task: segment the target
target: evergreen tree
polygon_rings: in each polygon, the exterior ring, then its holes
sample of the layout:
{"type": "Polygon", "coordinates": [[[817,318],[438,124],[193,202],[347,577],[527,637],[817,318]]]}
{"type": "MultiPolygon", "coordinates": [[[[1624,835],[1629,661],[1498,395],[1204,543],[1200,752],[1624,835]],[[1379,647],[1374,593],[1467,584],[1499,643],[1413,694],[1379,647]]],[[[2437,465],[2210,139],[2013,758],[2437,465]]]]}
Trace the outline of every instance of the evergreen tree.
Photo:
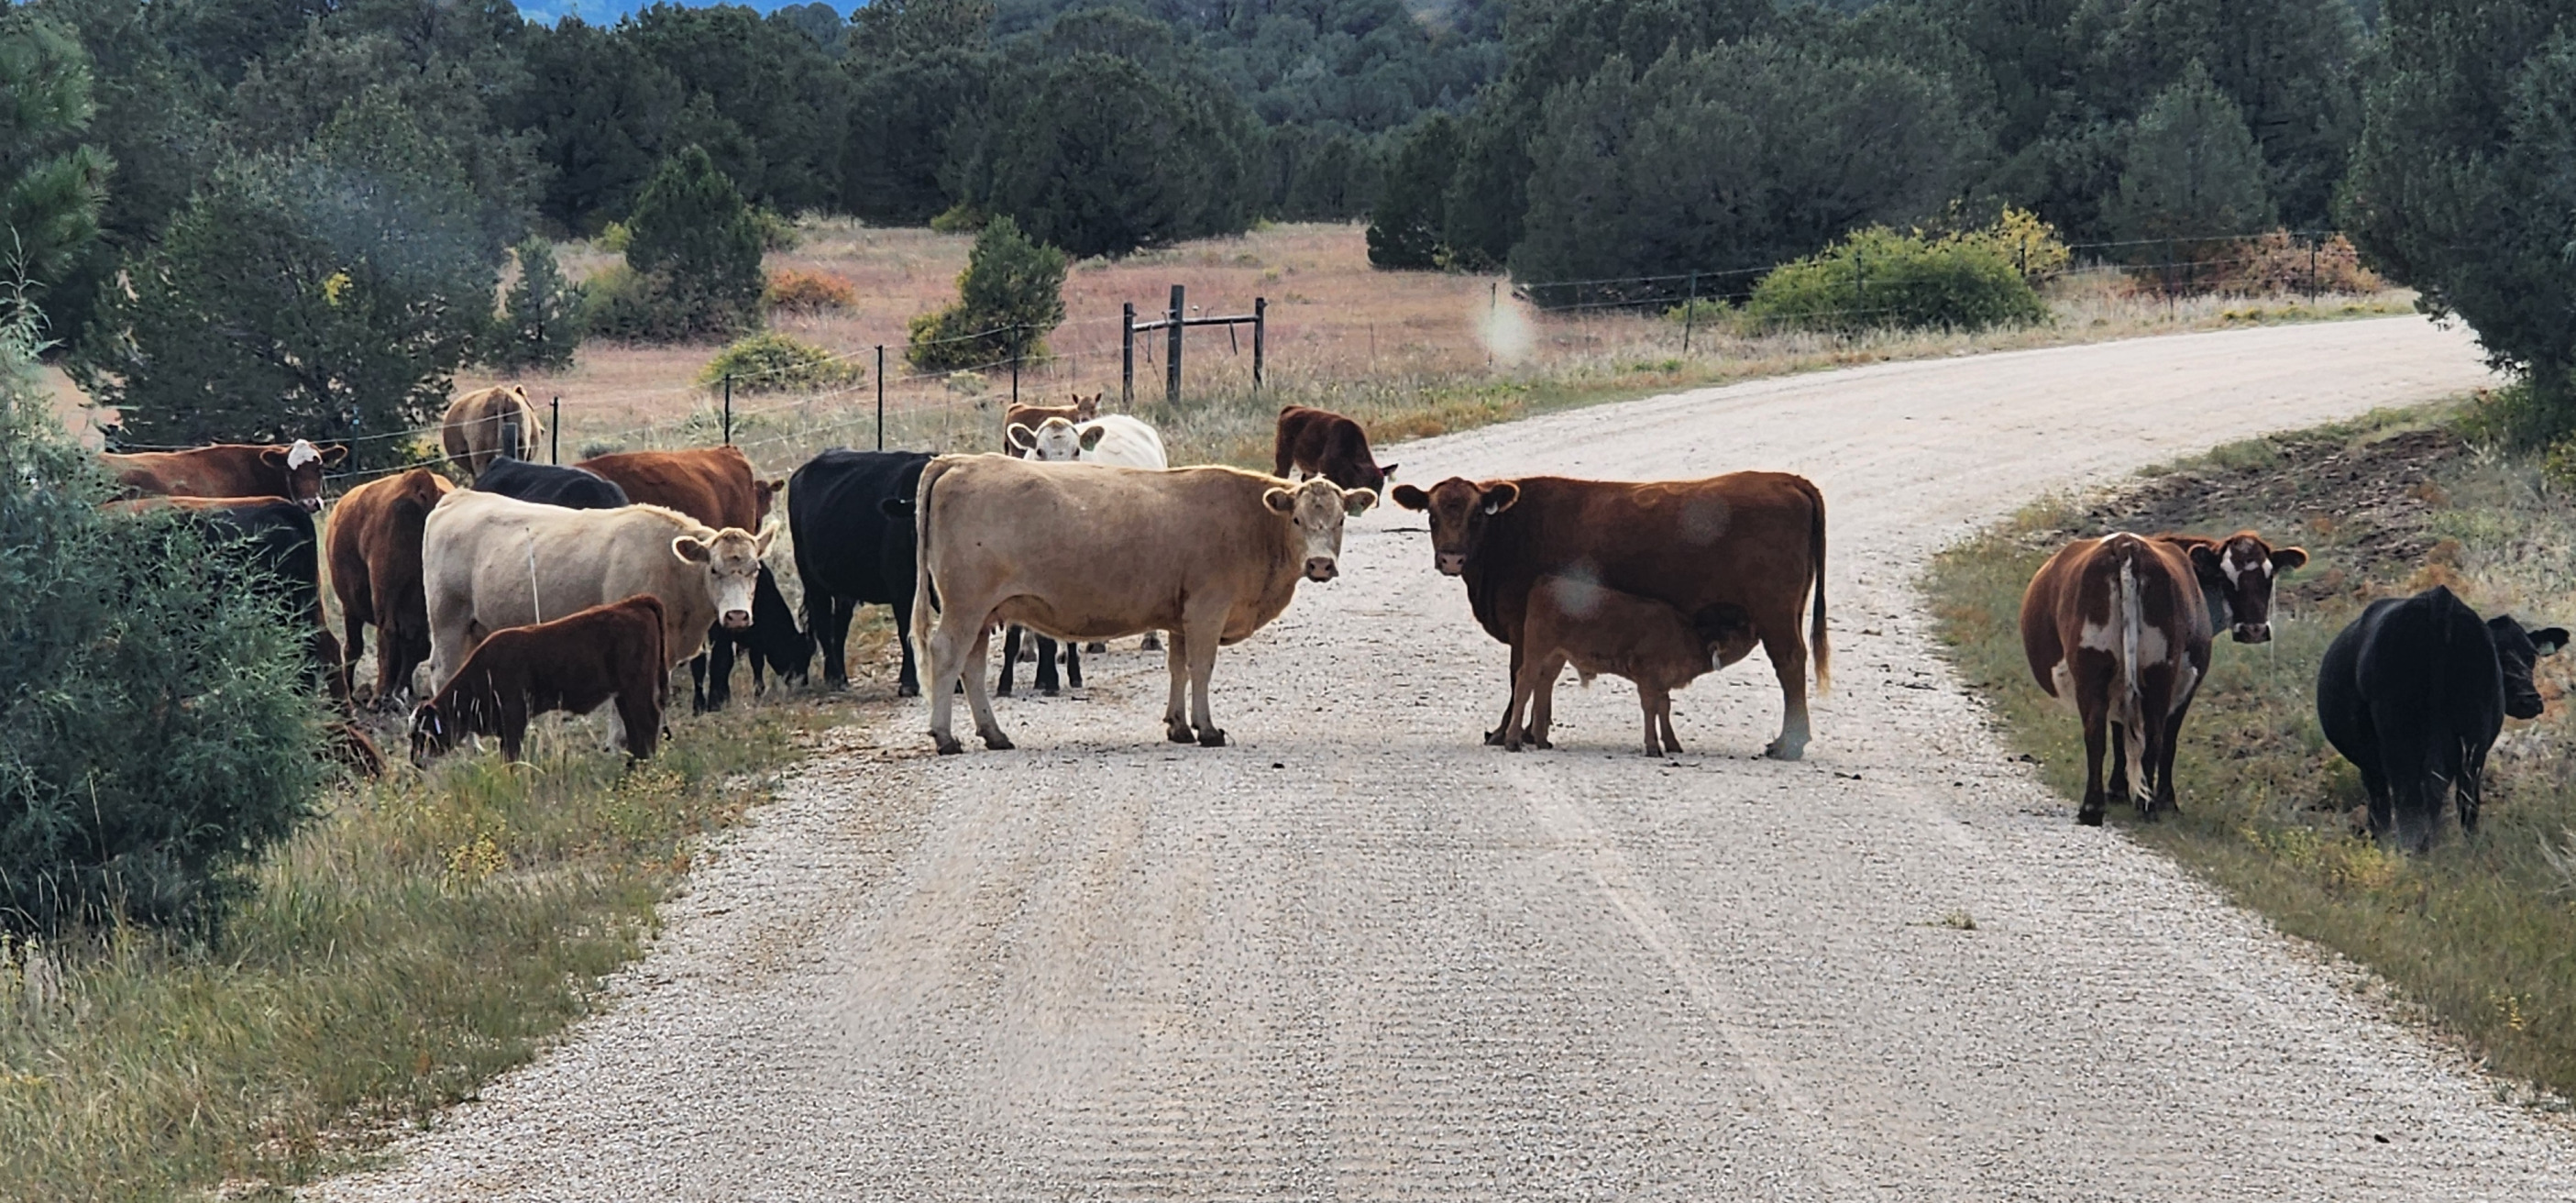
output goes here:
{"type": "Polygon", "coordinates": [[[2123,240],[2188,239],[2255,232],[2273,222],[2273,209],[2265,191],[2263,158],[2235,103],[2219,90],[2206,70],[2197,61],[2187,65],[2180,80],[2161,94],[2139,118],[2130,135],[2125,167],[2106,214],[2113,231],[2123,240]]]}
{"type": "Polygon", "coordinates": [[[580,294],[564,278],[548,240],[533,235],[512,249],[520,274],[506,294],[502,313],[491,334],[484,358],[493,365],[506,370],[562,371],[571,367],[583,333],[580,294]]]}
{"type": "Polygon", "coordinates": [[[767,20],[748,7],[727,5],[699,8],[657,2],[641,11],[622,32],[645,56],[678,79],[690,96],[674,141],[699,143],[749,202],[787,214],[836,206],[844,172],[841,157],[848,140],[849,80],[839,63],[791,23],[767,20]]]}
{"type": "Polygon", "coordinates": [[[1381,190],[1366,234],[1371,265],[1385,269],[1428,269],[1441,266],[1446,219],[1446,196],[1458,163],[1461,137],[1458,122],[1446,114],[1434,113],[1407,135],[1381,190]]]}
{"type": "Polygon", "coordinates": [[[64,280],[99,230],[99,214],[111,163],[100,149],[79,140],[93,117],[88,59],[80,43],[60,28],[20,9],[0,13],[0,100],[0,239],[0,270],[39,286],[64,280]]]}
{"type": "MultiPolygon", "coordinates": [[[[352,105],[305,151],[249,157],[232,163],[175,219],[158,246],[129,260],[122,283],[106,288],[99,319],[109,337],[89,339],[73,360],[74,375],[98,402],[120,408],[124,436],[143,444],[184,445],[214,441],[350,440],[415,428],[435,418],[446,402],[452,374],[490,318],[496,271],[478,219],[480,207],[454,160],[380,95],[352,105]]],[[[352,444],[355,467],[396,463],[401,451],[391,440],[366,439],[352,444]]]]}
{"type": "Polygon", "coordinates": [[[2576,272],[2570,272],[2570,249],[2576,242],[2576,48],[2576,7],[2563,0],[2493,0],[2468,13],[2443,0],[2388,0],[2383,13],[2388,72],[2369,89],[2366,129],[2350,176],[2348,213],[2357,244],[2391,275],[2417,289],[2422,309],[2465,319],[2496,365],[2521,374],[2530,400],[2515,416],[2519,436],[2539,442],[2576,432],[2576,272]]]}
{"type": "Polygon", "coordinates": [[[555,225],[570,232],[595,233],[607,222],[627,215],[647,180],[672,146],[672,133],[687,93],[678,77],[645,55],[632,39],[569,16],[553,28],[536,27],[527,48],[529,83],[513,98],[512,121],[536,134],[534,154],[549,170],[537,211],[555,225]]]}
{"type": "Polygon", "coordinates": [[[631,236],[625,262],[650,290],[667,324],[665,336],[731,335],[760,326],[760,301],[765,285],[760,227],[748,204],[702,149],[693,145],[665,161],[640,195],[628,224],[631,236]]]}
{"type": "Polygon", "coordinates": [[[992,219],[978,235],[959,283],[959,303],[913,320],[906,358],[919,371],[946,371],[1044,355],[1043,338],[1065,319],[1062,288],[1069,261],[1063,252],[1028,239],[1008,215],[992,219]]]}
{"type": "MultiPolygon", "coordinates": [[[[921,224],[948,208],[954,199],[942,179],[942,169],[951,160],[951,131],[963,116],[983,107],[999,60],[980,49],[941,47],[888,59],[854,77],[849,146],[844,160],[847,168],[842,193],[849,211],[866,220],[894,224],[921,224]]],[[[863,16],[878,6],[860,10],[863,16]]]]}

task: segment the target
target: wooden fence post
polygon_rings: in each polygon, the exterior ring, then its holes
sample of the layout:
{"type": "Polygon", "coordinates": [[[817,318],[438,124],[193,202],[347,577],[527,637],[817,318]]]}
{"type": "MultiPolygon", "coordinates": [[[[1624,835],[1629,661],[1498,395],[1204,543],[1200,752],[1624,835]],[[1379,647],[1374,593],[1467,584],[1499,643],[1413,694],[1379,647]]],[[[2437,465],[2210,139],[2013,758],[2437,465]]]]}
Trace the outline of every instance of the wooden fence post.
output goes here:
{"type": "Polygon", "coordinates": [[[885,348],[881,343],[875,346],[876,370],[876,450],[883,451],[885,443],[885,348]]]}
{"type": "Polygon", "coordinates": [[[1167,379],[1167,404],[1176,408],[1181,400],[1182,378],[1183,326],[1185,314],[1185,290],[1183,285],[1175,284],[1170,289],[1167,379]]]}
{"type": "Polygon", "coordinates": [[[1253,327],[1253,362],[1252,367],[1254,383],[1257,390],[1264,386],[1264,369],[1266,334],[1266,298],[1256,296],[1253,327]]]}
{"type": "Polygon", "coordinates": [[[552,420],[550,426],[550,462],[560,465],[560,435],[561,431],[560,408],[560,398],[558,394],[551,399],[551,408],[552,420]]]}
{"type": "Polygon", "coordinates": [[[1125,302],[1122,307],[1122,410],[1132,412],[1134,403],[1135,309],[1133,302],[1125,302]]]}

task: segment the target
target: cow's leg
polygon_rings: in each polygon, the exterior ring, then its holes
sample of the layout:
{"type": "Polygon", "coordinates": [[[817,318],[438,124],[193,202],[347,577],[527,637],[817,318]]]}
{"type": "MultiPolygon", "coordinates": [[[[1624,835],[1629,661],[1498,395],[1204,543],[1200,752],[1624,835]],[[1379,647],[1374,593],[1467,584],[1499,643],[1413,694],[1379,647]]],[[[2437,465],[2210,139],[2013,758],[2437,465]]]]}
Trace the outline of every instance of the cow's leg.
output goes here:
{"type": "Polygon", "coordinates": [[[2193,700],[2187,697],[2181,700],[2163,725],[2162,738],[2156,745],[2149,775],[2152,783],[2154,808],[2163,812],[2179,813],[2178,798],[2173,780],[2173,767],[2177,752],[2180,732],[2193,700]]]}
{"type": "MultiPolygon", "coordinates": [[[[344,694],[354,693],[356,665],[364,653],[364,634],[367,624],[356,616],[348,614],[344,606],[343,636],[341,647],[342,658],[339,666],[344,694]]],[[[382,682],[384,655],[380,654],[378,699],[385,693],[382,682]]]]}
{"type": "Polygon", "coordinates": [[[1646,756],[1661,758],[1666,752],[1661,743],[1659,724],[1665,707],[1669,706],[1669,692],[1659,687],[1640,683],[1638,687],[1640,705],[1643,716],[1643,743],[1646,756]]]}
{"type": "Polygon", "coordinates": [[[951,721],[955,691],[960,691],[970,646],[979,652],[975,675],[980,678],[980,652],[987,634],[979,629],[970,631],[969,626],[981,620],[968,618],[962,610],[953,608],[941,616],[923,652],[929,664],[930,730],[937,751],[942,755],[962,752],[962,746],[951,733],[951,721]]]}
{"type": "Polygon", "coordinates": [[[2106,739],[2111,725],[2107,720],[2107,702],[2088,691],[2079,695],[2078,706],[2084,736],[2086,759],[2086,790],[2077,818],[2080,824],[2098,826],[2102,824],[2107,807],[2107,794],[2104,787],[2103,766],[2106,739]]]}
{"type": "Polygon", "coordinates": [[[2475,834],[2482,798],[2483,775],[2489,749],[2473,745],[2466,748],[2454,784],[2458,817],[2464,835],[2475,834]]]}
{"type": "Polygon", "coordinates": [[[1210,600],[1196,607],[1196,614],[1185,608],[1184,625],[1188,630],[1188,662],[1191,681],[1191,716],[1199,744],[1204,747],[1223,747],[1226,734],[1213,723],[1209,697],[1210,681],[1222,638],[1224,621],[1231,605],[1210,600]]]}
{"type": "Polygon", "coordinates": [[[1013,677],[1015,664],[1019,660],[1023,639],[1023,630],[1015,624],[1006,628],[998,683],[995,690],[996,696],[1011,696],[1013,692],[1013,677]]]}
{"type": "MultiPolygon", "coordinates": [[[[815,636],[823,658],[824,680],[827,689],[844,690],[849,686],[845,660],[847,629],[856,609],[854,601],[809,586],[806,605],[808,628],[815,636]]],[[[909,623],[901,620],[909,605],[907,601],[896,605],[899,637],[905,638],[906,668],[910,669],[909,623]]]]}
{"type": "Polygon", "coordinates": [[[1510,752],[1519,752],[1527,740],[1530,724],[1523,716],[1524,707],[1530,705],[1537,685],[1534,672],[1535,666],[1515,676],[1510,710],[1506,717],[1503,747],[1510,752]]]}
{"type": "Polygon", "coordinates": [[[1794,604],[1780,620],[1759,624],[1766,656],[1771,660],[1783,692],[1784,714],[1782,734],[1766,748],[1765,755],[1778,760],[1799,760],[1811,736],[1806,690],[1808,653],[1797,618],[1797,608],[1794,604]]]}
{"type": "MultiPolygon", "coordinates": [[[[688,662],[692,680],[692,713],[703,713],[708,712],[707,681],[709,654],[703,650],[688,662]]],[[[711,636],[709,642],[711,647],[715,639],[711,636]]]]}
{"type": "Polygon", "coordinates": [[[1553,746],[1549,736],[1552,725],[1552,699],[1566,662],[1564,658],[1552,656],[1531,663],[1527,669],[1534,677],[1525,737],[1536,748],[1550,750],[1553,746]]]}
{"type": "Polygon", "coordinates": [[[991,639],[990,625],[978,624],[974,639],[967,652],[963,675],[970,708],[976,720],[977,732],[989,750],[1007,750],[1014,746],[999,726],[994,714],[990,696],[985,689],[982,674],[991,639]]]}
{"type": "Polygon", "coordinates": [[[2368,829],[2374,837],[2386,837],[2393,828],[2393,794],[2391,784],[2381,763],[2375,754],[2356,764],[2364,786],[2367,798],[2366,808],[2368,829]]]}
{"type": "MultiPolygon", "coordinates": [[[[898,697],[918,696],[922,691],[916,660],[916,650],[913,640],[913,599],[910,593],[901,593],[891,605],[901,655],[898,685],[898,697]]],[[[850,603],[850,608],[855,610],[855,603],[850,603]]]]}
{"type": "Polygon", "coordinates": [[[1083,681],[1081,665],[1081,652],[1073,643],[1069,642],[1065,646],[1065,682],[1068,688],[1083,688],[1083,681]]]}
{"type": "Polygon", "coordinates": [[[1669,690],[1659,690],[1660,697],[1657,705],[1655,718],[1660,730],[1665,752],[1678,754],[1684,751],[1674,731],[1671,720],[1672,710],[1671,694],[1669,690]]]}
{"type": "Polygon", "coordinates": [[[1036,650],[1037,666],[1035,677],[1037,687],[1044,696],[1057,696],[1061,690],[1061,680],[1057,664],[1058,642],[1049,637],[1031,632],[1036,650]]]}
{"type": "MultiPolygon", "coordinates": [[[[723,709],[730,701],[730,683],[734,666],[736,641],[717,632],[711,634],[705,654],[708,660],[706,698],[706,709],[711,711],[723,709]]],[[[757,663],[758,651],[752,651],[747,657],[757,663]]]]}
{"type": "Polygon", "coordinates": [[[1185,708],[1185,693],[1189,680],[1188,642],[1184,628],[1177,627],[1172,630],[1167,653],[1167,669],[1169,677],[1169,696],[1165,716],[1168,740],[1177,743],[1192,743],[1196,737],[1189,725],[1185,708]]]}
{"type": "MultiPolygon", "coordinates": [[[[1505,742],[1513,726],[1518,707],[1507,700],[1507,708],[1500,725],[1484,734],[1483,739],[1487,745],[1499,745],[1505,742]]],[[[1510,645],[1508,681],[1516,684],[1525,663],[1522,647],[1515,643],[1510,645]]],[[[1541,747],[1548,746],[1540,742],[1541,747]]]]}

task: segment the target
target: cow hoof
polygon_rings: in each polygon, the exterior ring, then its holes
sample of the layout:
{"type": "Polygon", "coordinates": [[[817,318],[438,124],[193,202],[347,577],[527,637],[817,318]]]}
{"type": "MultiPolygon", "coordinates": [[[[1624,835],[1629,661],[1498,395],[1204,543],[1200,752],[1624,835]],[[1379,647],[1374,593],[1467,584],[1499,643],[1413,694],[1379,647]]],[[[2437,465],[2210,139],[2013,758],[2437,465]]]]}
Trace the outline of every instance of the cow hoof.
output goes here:
{"type": "Polygon", "coordinates": [[[1011,750],[1015,746],[1009,738],[997,729],[993,731],[979,733],[988,750],[1011,750]]]}
{"type": "Polygon", "coordinates": [[[1516,753],[1523,750],[1524,745],[1520,740],[1507,738],[1502,745],[1506,751],[1516,753]]]}
{"type": "Polygon", "coordinates": [[[1785,741],[1775,741],[1765,748],[1765,756],[1772,759],[1786,761],[1799,761],[1803,755],[1803,744],[1792,744],[1785,741]]]}
{"type": "Polygon", "coordinates": [[[1492,746],[1504,744],[1506,736],[1504,730],[1498,729],[1484,733],[1483,738],[1484,745],[1492,746]]]}
{"type": "Polygon", "coordinates": [[[1213,728],[1204,728],[1197,733],[1197,741],[1201,746],[1212,748],[1225,746],[1226,740],[1225,732],[1221,729],[1213,728]]]}
{"type": "Polygon", "coordinates": [[[1060,691],[1059,687],[1041,687],[1040,692],[1042,696],[1051,697],[1059,696],[1060,691]]]}
{"type": "Polygon", "coordinates": [[[2103,808],[2087,807],[2079,810],[2076,818],[2079,825],[2098,827],[2103,825],[2105,816],[2103,808]]]}
{"type": "Polygon", "coordinates": [[[1645,755],[1651,758],[1660,759],[1665,759],[1665,751],[1659,746],[1650,746],[1645,748],[1645,755]]]}
{"type": "Polygon", "coordinates": [[[1187,725],[1175,723],[1167,725],[1167,739],[1171,742],[1183,744],[1194,743],[1197,735],[1187,725]]]}
{"type": "Polygon", "coordinates": [[[1081,649],[1084,654],[1105,653],[1108,649],[1106,643],[1101,641],[1092,641],[1085,644],[1081,649]]]}
{"type": "Polygon", "coordinates": [[[963,749],[962,743],[953,737],[933,734],[937,755],[954,755],[962,753],[963,749]]]}
{"type": "MultiPolygon", "coordinates": [[[[897,693],[898,697],[917,697],[922,692],[917,684],[899,685],[897,693]]],[[[839,688],[846,689],[846,684],[839,688]]]]}

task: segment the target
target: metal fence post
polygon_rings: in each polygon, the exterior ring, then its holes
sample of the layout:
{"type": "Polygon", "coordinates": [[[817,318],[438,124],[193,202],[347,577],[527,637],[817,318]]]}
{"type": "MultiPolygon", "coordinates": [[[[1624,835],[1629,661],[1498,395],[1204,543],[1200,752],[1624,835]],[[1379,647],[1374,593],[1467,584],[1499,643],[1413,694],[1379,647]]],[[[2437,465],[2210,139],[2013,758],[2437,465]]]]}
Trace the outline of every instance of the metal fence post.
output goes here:
{"type": "Polygon", "coordinates": [[[875,346],[876,370],[876,450],[883,451],[885,443],[885,348],[881,343],[875,346]]]}
{"type": "Polygon", "coordinates": [[[560,408],[560,395],[551,398],[550,451],[550,463],[560,465],[560,435],[561,431],[560,408]]]}
{"type": "Polygon", "coordinates": [[[1695,320],[1698,277],[1698,273],[1694,271],[1689,276],[1685,309],[1685,322],[1682,348],[1685,354],[1690,353],[1695,320]]]}
{"type": "Polygon", "coordinates": [[[1167,404],[1177,408],[1181,398],[1183,334],[1183,324],[1185,313],[1185,287],[1176,283],[1170,289],[1167,379],[1167,404]]]}
{"type": "Polygon", "coordinates": [[[1011,361],[1011,404],[1017,406],[1020,401],[1020,377],[1023,348],[1020,334],[1022,327],[1015,325],[1012,329],[1013,345],[1011,361]]]}
{"type": "Polygon", "coordinates": [[[723,441],[725,445],[732,445],[732,407],[733,377],[729,372],[723,376],[723,441]]]}
{"type": "Polygon", "coordinates": [[[1266,298],[1256,297],[1254,309],[1253,334],[1253,360],[1252,369],[1255,388],[1260,389],[1264,383],[1264,366],[1266,335],[1266,298]]]}
{"type": "Polygon", "coordinates": [[[1131,301],[1122,305],[1122,410],[1132,411],[1134,395],[1135,307],[1131,301]]]}

